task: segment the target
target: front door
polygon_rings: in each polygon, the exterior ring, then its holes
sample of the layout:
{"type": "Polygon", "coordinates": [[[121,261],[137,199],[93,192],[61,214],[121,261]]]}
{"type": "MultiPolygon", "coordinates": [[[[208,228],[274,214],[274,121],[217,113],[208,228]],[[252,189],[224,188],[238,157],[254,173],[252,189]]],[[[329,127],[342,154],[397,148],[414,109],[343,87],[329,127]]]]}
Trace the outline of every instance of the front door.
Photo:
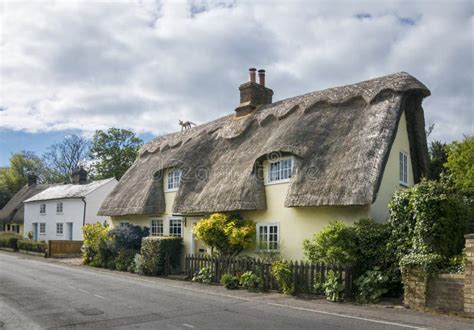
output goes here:
{"type": "Polygon", "coordinates": [[[33,223],[33,240],[38,240],[38,223],[33,223]]]}
{"type": "Polygon", "coordinates": [[[73,240],[73,223],[67,223],[68,231],[68,240],[73,240]]]}

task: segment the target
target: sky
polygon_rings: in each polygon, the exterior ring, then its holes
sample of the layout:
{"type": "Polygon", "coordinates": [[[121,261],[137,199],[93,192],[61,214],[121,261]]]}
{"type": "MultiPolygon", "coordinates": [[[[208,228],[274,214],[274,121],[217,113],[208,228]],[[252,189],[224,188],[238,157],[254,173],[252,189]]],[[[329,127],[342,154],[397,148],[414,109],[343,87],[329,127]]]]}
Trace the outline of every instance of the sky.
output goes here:
{"type": "Polygon", "coordinates": [[[449,142],[474,133],[473,85],[474,1],[309,1],[196,1],[69,1],[1,1],[0,7],[0,166],[7,165],[10,154],[22,150],[31,150],[41,155],[51,143],[61,141],[67,134],[78,134],[90,137],[95,130],[116,127],[132,129],[146,141],[155,136],[179,130],[178,120],[188,120],[200,124],[233,112],[239,101],[238,85],[248,80],[248,68],[266,69],[266,85],[274,90],[274,101],[316,90],[353,83],[400,71],[407,71],[428,86],[432,93],[423,103],[426,122],[436,124],[429,139],[449,142]]]}

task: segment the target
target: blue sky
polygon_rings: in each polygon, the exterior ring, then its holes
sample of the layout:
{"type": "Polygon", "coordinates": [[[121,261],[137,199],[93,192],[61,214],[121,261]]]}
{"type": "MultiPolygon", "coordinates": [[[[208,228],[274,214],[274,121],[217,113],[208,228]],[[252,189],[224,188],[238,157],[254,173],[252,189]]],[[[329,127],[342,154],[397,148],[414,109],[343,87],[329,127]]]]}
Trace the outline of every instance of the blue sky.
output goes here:
{"type": "Polygon", "coordinates": [[[9,154],[23,150],[31,150],[41,155],[49,145],[72,133],[91,136],[95,130],[116,127],[132,129],[147,141],[154,136],[179,130],[178,119],[202,123],[232,112],[238,102],[238,86],[247,79],[247,68],[252,67],[267,69],[267,85],[275,91],[274,101],[307,92],[356,82],[400,71],[407,71],[427,85],[433,94],[424,101],[426,123],[436,123],[431,138],[448,142],[474,132],[473,97],[473,38],[474,6],[472,1],[330,1],[219,1],[207,0],[185,1],[131,1],[99,2],[91,6],[86,1],[37,2],[2,2],[0,14],[0,166],[7,165],[9,154]]]}

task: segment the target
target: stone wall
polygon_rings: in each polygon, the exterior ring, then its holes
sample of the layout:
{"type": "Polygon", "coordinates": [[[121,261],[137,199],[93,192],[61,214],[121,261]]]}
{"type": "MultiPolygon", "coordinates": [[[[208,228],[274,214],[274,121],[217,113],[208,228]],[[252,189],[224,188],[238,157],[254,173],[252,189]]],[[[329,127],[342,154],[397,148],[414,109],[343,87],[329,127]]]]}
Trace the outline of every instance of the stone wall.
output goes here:
{"type": "Polygon", "coordinates": [[[403,273],[404,293],[404,304],[409,308],[420,311],[433,310],[447,312],[464,313],[465,316],[474,317],[474,234],[465,235],[466,241],[466,252],[468,263],[465,268],[465,274],[441,274],[430,277],[421,269],[416,267],[405,268],[403,273]]]}

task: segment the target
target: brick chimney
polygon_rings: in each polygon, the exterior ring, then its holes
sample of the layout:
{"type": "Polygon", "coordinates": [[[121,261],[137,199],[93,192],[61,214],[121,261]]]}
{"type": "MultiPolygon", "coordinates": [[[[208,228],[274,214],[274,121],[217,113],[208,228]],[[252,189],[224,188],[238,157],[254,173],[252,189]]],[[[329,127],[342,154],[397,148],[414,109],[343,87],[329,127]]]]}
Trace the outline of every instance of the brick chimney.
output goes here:
{"type": "Polygon", "coordinates": [[[236,113],[236,117],[244,116],[252,112],[259,106],[272,103],[273,90],[265,87],[265,70],[258,70],[259,79],[259,83],[256,83],[256,68],[249,68],[249,81],[239,86],[240,94],[240,102],[239,106],[235,109],[236,113]]]}
{"type": "Polygon", "coordinates": [[[28,177],[28,186],[36,185],[37,183],[37,176],[34,174],[29,174],[28,177]]]}
{"type": "Polygon", "coordinates": [[[87,184],[87,177],[88,173],[83,167],[79,167],[79,168],[72,172],[72,183],[75,184],[87,184]]]}

